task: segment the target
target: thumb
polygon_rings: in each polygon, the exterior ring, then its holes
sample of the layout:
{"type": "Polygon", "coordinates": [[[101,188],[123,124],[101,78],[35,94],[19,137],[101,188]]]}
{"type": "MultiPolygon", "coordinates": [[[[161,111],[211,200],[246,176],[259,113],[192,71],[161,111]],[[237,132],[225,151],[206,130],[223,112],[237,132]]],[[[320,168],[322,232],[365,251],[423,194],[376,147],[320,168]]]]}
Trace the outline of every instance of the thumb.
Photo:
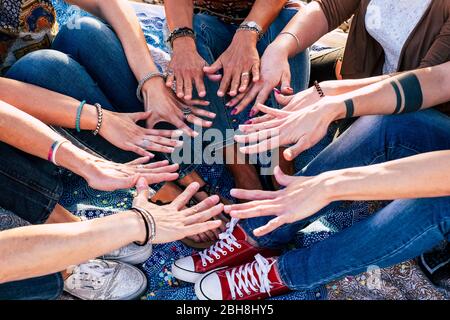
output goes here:
{"type": "Polygon", "coordinates": [[[291,95],[294,93],[293,90],[290,85],[291,80],[291,76],[289,71],[287,71],[282,74],[281,83],[281,93],[285,95],[291,95]]]}
{"type": "Polygon", "coordinates": [[[138,122],[139,121],[148,119],[151,116],[152,112],[153,111],[147,111],[145,112],[141,112],[133,113],[131,116],[134,122],[138,122]]]}
{"type": "Polygon", "coordinates": [[[275,169],[274,173],[276,181],[282,186],[286,187],[288,185],[296,180],[296,177],[287,175],[283,172],[279,166],[278,165],[275,169]]]}
{"type": "Polygon", "coordinates": [[[293,161],[300,153],[304,151],[308,148],[305,143],[305,139],[303,136],[298,142],[287,149],[285,150],[283,154],[286,160],[291,161],[293,161]]]}
{"type": "Polygon", "coordinates": [[[143,202],[147,202],[150,195],[150,190],[149,192],[148,184],[146,179],[141,177],[142,178],[139,178],[136,184],[137,196],[136,196],[134,201],[143,202]]]}
{"type": "Polygon", "coordinates": [[[293,99],[294,95],[283,95],[285,94],[275,92],[275,98],[278,104],[284,107],[284,106],[288,105],[291,101],[293,99]]]}
{"type": "Polygon", "coordinates": [[[219,58],[216,62],[215,62],[210,66],[205,66],[203,69],[204,72],[208,74],[214,74],[218,72],[218,71],[222,69],[222,64],[219,58]]]}

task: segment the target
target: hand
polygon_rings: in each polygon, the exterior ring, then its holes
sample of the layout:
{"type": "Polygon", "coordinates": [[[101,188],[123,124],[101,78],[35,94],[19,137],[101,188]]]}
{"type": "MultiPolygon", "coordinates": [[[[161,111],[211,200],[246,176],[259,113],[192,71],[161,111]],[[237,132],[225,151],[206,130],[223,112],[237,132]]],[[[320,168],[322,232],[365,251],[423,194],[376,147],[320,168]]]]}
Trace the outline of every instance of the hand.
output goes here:
{"type": "MultiPolygon", "coordinates": [[[[206,88],[204,82],[204,77],[205,75],[203,69],[208,63],[198,54],[193,38],[177,38],[173,44],[173,53],[172,58],[169,64],[169,75],[166,81],[166,85],[168,88],[172,88],[176,82],[176,94],[179,99],[191,100],[193,95],[193,88],[194,84],[200,98],[204,98],[206,95],[206,88]]],[[[216,81],[220,80],[220,76],[215,75],[211,77],[211,80],[216,81]]]]}
{"type": "Polygon", "coordinates": [[[200,188],[199,183],[194,183],[188,186],[185,191],[170,204],[163,206],[158,206],[149,202],[149,191],[145,180],[140,179],[137,184],[137,196],[134,200],[133,205],[138,207],[142,207],[150,212],[155,220],[156,226],[156,239],[152,242],[156,244],[172,242],[183,239],[187,237],[202,233],[219,228],[222,224],[221,220],[207,221],[223,212],[223,204],[219,204],[219,196],[213,196],[206,199],[192,208],[184,209],[190,200],[200,188]]]}
{"type": "Polygon", "coordinates": [[[121,189],[127,189],[132,188],[140,177],[145,179],[147,184],[153,184],[168,181],[174,181],[180,176],[176,172],[179,168],[178,164],[169,165],[167,160],[143,165],[149,161],[148,157],[140,158],[132,162],[125,164],[119,164],[96,157],[92,156],[88,156],[84,161],[79,174],[85,179],[90,187],[97,190],[106,191],[113,191],[121,189]]]}
{"type": "MultiPolygon", "coordinates": [[[[145,109],[152,112],[147,120],[147,128],[153,128],[158,122],[167,122],[172,124],[190,137],[194,137],[199,135],[184,122],[187,121],[195,125],[208,128],[212,126],[212,122],[205,120],[199,117],[215,118],[215,114],[193,106],[195,105],[208,106],[209,102],[198,100],[191,100],[185,103],[177,98],[172,90],[164,86],[164,83],[157,83],[148,81],[144,86],[143,90],[145,103],[145,109]],[[186,117],[183,113],[182,109],[190,109],[192,113],[186,117]]],[[[162,79],[153,79],[157,81],[162,79]]]]}
{"type": "Polygon", "coordinates": [[[325,186],[323,176],[311,177],[294,177],[285,175],[278,166],[275,170],[275,177],[278,183],[287,188],[277,191],[269,191],[232,189],[231,195],[239,199],[251,201],[245,203],[225,206],[225,212],[230,214],[233,218],[244,219],[265,216],[277,216],[265,225],[253,231],[255,236],[259,237],[267,234],[284,225],[305,219],[313,215],[332,202],[329,192],[325,186]]]}
{"type": "Polygon", "coordinates": [[[133,152],[141,156],[153,158],[154,154],[148,151],[153,151],[167,153],[172,153],[175,147],[181,146],[182,142],[175,138],[181,136],[182,132],[169,130],[144,129],[135,123],[139,121],[148,119],[151,115],[151,111],[147,112],[131,113],[118,113],[104,110],[104,114],[103,123],[99,133],[100,135],[112,144],[120,149],[133,152]]]}
{"type": "Polygon", "coordinates": [[[226,106],[231,107],[235,107],[233,113],[237,114],[241,112],[255,100],[255,104],[250,113],[251,117],[255,116],[258,111],[255,106],[259,104],[265,104],[274,88],[280,85],[282,94],[289,95],[293,95],[293,90],[290,86],[291,77],[290,66],[288,60],[288,56],[284,54],[283,50],[279,50],[273,46],[269,46],[261,59],[261,73],[260,80],[252,84],[246,92],[240,94],[229,102],[226,106]]]}
{"type": "MultiPolygon", "coordinates": [[[[284,151],[283,155],[286,160],[291,161],[301,153],[317,144],[326,135],[329,125],[341,115],[343,106],[336,102],[335,107],[326,103],[313,105],[295,112],[291,112],[270,108],[260,104],[257,106],[258,110],[274,117],[276,119],[256,124],[242,125],[240,128],[244,135],[235,136],[235,141],[239,143],[253,143],[253,145],[241,147],[240,152],[248,154],[259,153],[285,145],[293,145],[284,151]]],[[[322,102],[329,101],[324,99],[322,102]]]]}
{"type": "Polygon", "coordinates": [[[251,81],[256,82],[260,80],[260,61],[259,54],[256,47],[257,40],[257,36],[254,32],[246,31],[240,31],[235,34],[232,42],[226,51],[219,57],[215,63],[210,66],[203,69],[207,75],[213,76],[218,72],[223,69],[223,76],[217,95],[220,97],[224,97],[226,93],[233,97],[240,93],[246,92],[251,81]]]}

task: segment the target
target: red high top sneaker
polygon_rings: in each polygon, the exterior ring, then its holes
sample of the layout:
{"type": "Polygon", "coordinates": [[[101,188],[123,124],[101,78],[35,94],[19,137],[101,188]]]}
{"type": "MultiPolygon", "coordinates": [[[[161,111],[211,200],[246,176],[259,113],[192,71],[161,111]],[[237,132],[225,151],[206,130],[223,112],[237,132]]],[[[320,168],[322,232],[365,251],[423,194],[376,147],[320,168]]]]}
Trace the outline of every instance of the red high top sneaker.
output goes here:
{"type": "Polygon", "coordinates": [[[242,228],[237,224],[239,219],[232,219],[227,226],[227,230],[219,236],[220,240],[209,248],[201,252],[195,253],[191,256],[185,257],[175,261],[172,267],[172,273],[175,278],[188,282],[194,283],[201,278],[203,274],[222,268],[237,266],[241,265],[253,260],[256,254],[260,254],[267,257],[278,255],[280,251],[255,247],[250,244],[246,234],[242,228]]]}
{"type": "Polygon", "coordinates": [[[290,291],[288,287],[282,283],[277,271],[273,266],[276,262],[275,258],[265,258],[258,254],[253,262],[233,268],[224,269],[209,273],[202,277],[195,285],[195,291],[199,300],[258,300],[286,293],[290,291]]]}

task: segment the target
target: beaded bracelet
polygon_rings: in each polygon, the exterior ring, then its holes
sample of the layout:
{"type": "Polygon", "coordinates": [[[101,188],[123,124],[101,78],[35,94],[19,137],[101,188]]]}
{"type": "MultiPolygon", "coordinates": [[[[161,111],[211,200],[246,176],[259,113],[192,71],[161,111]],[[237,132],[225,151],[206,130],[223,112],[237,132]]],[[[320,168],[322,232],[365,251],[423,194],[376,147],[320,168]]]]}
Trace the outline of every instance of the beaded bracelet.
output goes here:
{"type": "Polygon", "coordinates": [[[58,140],[54,142],[53,143],[49,150],[47,159],[55,165],[58,166],[58,165],[56,162],[56,154],[61,145],[67,142],[70,142],[67,140],[58,140]]]}
{"type": "Polygon", "coordinates": [[[95,136],[98,135],[99,132],[101,128],[103,121],[103,113],[102,106],[98,103],[97,102],[94,106],[96,107],[97,111],[98,118],[97,123],[96,129],[93,131],[93,135],[95,136]]]}
{"type": "Polygon", "coordinates": [[[132,210],[139,214],[142,218],[144,220],[146,232],[146,239],[143,243],[135,242],[136,245],[140,246],[144,246],[151,242],[155,239],[156,235],[156,224],[154,218],[150,213],[150,212],[145,209],[138,207],[132,207],[132,210]]]}
{"type": "Polygon", "coordinates": [[[324,98],[325,96],[325,95],[318,81],[315,81],[314,84],[316,90],[321,98],[324,98]]]}
{"type": "Polygon", "coordinates": [[[77,132],[81,132],[80,123],[81,119],[81,115],[84,105],[85,107],[86,102],[84,99],[80,104],[78,108],[77,109],[76,119],[75,126],[77,132]]]}

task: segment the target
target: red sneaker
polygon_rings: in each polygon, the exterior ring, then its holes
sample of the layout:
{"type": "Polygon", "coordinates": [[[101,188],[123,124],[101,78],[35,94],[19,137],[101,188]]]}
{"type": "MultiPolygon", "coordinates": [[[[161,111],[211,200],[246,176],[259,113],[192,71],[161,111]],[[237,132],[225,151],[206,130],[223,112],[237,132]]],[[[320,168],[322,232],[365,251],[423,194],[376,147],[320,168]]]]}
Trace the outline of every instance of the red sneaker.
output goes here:
{"type": "Polygon", "coordinates": [[[258,254],[253,262],[237,267],[220,270],[209,273],[196,282],[195,287],[196,294],[199,300],[258,300],[286,293],[290,291],[288,287],[282,283],[277,271],[273,266],[276,262],[276,258],[265,258],[258,254]]]}
{"type": "Polygon", "coordinates": [[[224,233],[220,234],[220,240],[209,248],[201,252],[195,253],[191,256],[185,257],[175,261],[172,267],[172,273],[175,278],[188,282],[194,283],[198,280],[206,273],[219,269],[242,265],[253,260],[256,253],[268,257],[279,255],[279,251],[255,247],[248,242],[248,238],[245,232],[238,224],[238,219],[232,219],[227,225],[227,229],[224,233]]]}

